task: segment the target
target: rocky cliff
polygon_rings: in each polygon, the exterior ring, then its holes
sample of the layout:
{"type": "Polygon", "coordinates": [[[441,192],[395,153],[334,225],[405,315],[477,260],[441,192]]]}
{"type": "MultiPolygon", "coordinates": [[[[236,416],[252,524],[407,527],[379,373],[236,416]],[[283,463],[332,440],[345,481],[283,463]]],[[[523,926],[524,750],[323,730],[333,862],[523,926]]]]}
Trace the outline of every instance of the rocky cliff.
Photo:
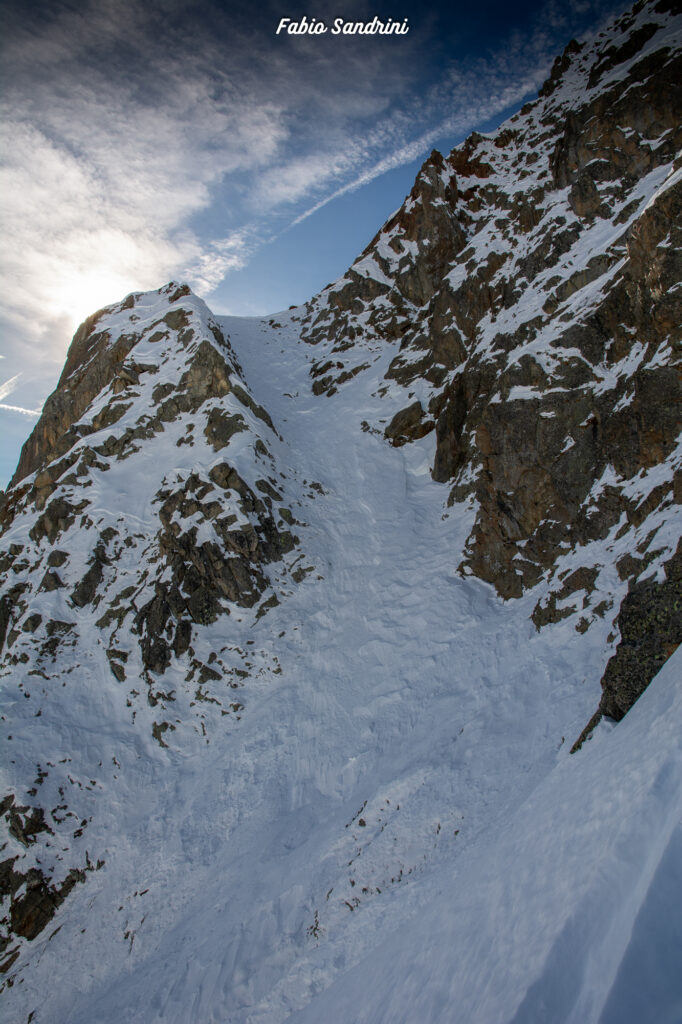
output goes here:
{"type": "MultiPolygon", "coordinates": [[[[474,134],[446,157],[434,151],[424,165],[406,202],[388,221],[344,277],[307,305],[303,336],[317,351],[311,370],[313,390],[330,395],[357,373],[372,373],[377,356],[387,344],[399,347],[379,385],[397,412],[375,424],[396,447],[435,433],[433,478],[449,486],[450,504],[472,502],[477,512],[460,568],[491,583],[505,599],[538,588],[533,620],[538,628],[573,614],[577,629],[587,630],[596,616],[615,615],[624,583],[635,596],[642,580],[648,597],[668,579],[661,604],[680,599],[678,539],[682,482],[680,451],[680,343],[682,336],[682,163],[682,54],[672,5],[640,3],[589,43],[569,42],[537,97],[492,135],[474,134]]],[[[653,674],[643,667],[639,684],[628,683],[621,714],[653,674]]]]}
{"type": "MultiPolygon", "coordinates": [[[[228,339],[203,303],[185,286],[171,284],[157,292],[134,295],[93,315],[76,331],[61,378],[24,448],[1,511],[0,653],[4,683],[28,700],[57,687],[69,688],[71,674],[86,663],[104,666],[112,681],[125,688],[132,722],[141,710],[146,729],[162,747],[179,724],[206,737],[207,709],[239,718],[245,654],[238,644],[216,647],[207,628],[226,617],[253,619],[278,602],[270,576],[287,575],[285,556],[298,560],[293,515],[279,492],[281,472],[270,450],[278,436],[267,412],[252,399],[228,339]]],[[[76,822],[69,793],[84,784],[43,758],[28,770],[38,775],[27,796],[3,792],[2,813],[15,854],[0,863],[3,893],[12,896],[2,943],[12,934],[34,939],[91,863],[81,839],[89,820],[81,798],[76,822]],[[70,839],[61,854],[47,851],[65,829],[70,839]],[[49,774],[61,776],[52,784],[49,810],[44,783],[49,774]]]]}

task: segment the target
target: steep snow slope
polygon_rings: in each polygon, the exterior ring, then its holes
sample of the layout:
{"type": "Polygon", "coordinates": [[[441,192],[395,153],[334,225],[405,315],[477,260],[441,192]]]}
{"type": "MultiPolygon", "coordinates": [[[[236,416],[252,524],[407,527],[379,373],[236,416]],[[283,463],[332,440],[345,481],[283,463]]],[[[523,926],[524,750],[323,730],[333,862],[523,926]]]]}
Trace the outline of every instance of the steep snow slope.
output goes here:
{"type": "MultiPolygon", "coordinates": [[[[608,754],[619,731],[601,733],[576,760],[563,742],[576,734],[597,699],[607,648],[605,636],[585,638],[563,621],[538,634],[529,617],[533,598],[504,603],[487,584],[458,575],[450,552],[460,550],[472,518],[463,508],[444,515],[442,488],[430,479],[431,437],[397,451],[358,424],[380,411],[369,381],[338,392],[331,408],[306,388],[307,363],[293,315],[284,314],[279,328],[260,321],[222,321],[258,402],[267,403],[285,442],[270,443],[289,481],[316,479],[322,490],[296,489],[309,525],[298,528],[303,548],[316,569],[300,586],[280,590],[280,603],[259,620],[229,625],[230,641],[248,651],[276,654],[282,674],[246,681],[240,722],[212,733],[209,747],[170,735],[164,750],[130,720],[111,674],[72,664],[70,692],[40,702],[50,730],[49,760],[76,752],[102,793],[87,836],[89,853],[107,862],[70,895],[51,925],[13,965],[12,1007],[35,1021],[282,1021],[369,955],[382,973],[388,961],[372,950],[383,937],[411,920],[424,954],[411,971],[403,958],[402,1018],[389,998],[395,975],[387,972],[371,1017],[361,980],[331,991],[316,1019],[449,1020],[439,996],[442,982],[423,965],[443,963],[459,1001],[472,984],[471,968],[454,976],[455,966],[471,957],[472,928],[492,939],[501,911],[521,934],[537,931],[536,864],[547,874],[542,898],[553,921],[538,928],[531,956],[522,951],[507,983],[494,962],[481,968],[475,990],[509,1013],[472,1019],[511,1019],[522,994],[539,981],[565,919],[580,913],[597,877],[611,870],[613,818],[624,810],[594,768],[588,787],[579,763],[591,749],[600,750],[606,779],[623,752],[608,754]],[[447,944],[434,961],[441,928],[447,928],[447,944]],[[592,863],[586,882],[576,883],[585,866],[582,850],[592,863]],[[568,810],[564,823],[542,816],[568,810]],[[493,858],[484,882],[484,850],[493,858]]],[[[669,820],[651,813],[652,847],[630,868],[644,890],[669,820]]],[[[14,743],[35,744],[32,700],[18,711],[14,743]]],[[[652,772],[673,758],[663,734],[648,755],[652,772]]],[[[622,828],[629,827],[649,788],[645,774],[622,828]]],[[[673,704],[666,715],[673,737],[680,713],[673,704]]],[[[666,813],[676,814],[665,788],[666,813]]]]}
{"type": "Polygon", "coordinates": [[[453,860],[423,887],[424,904],[417,914],[292,1020],[307,1024],[323,1020],[353,1021],[357,1024],[410,1024],[415,1020],[531,1023],[540,1021],[674,1024],[682,1016],[682,983],[679,970],[682,945],[678,914],[681,887],[679,854],[682,835],[682,792],[681,691],[682,656],[673,656],[621,727],[597,734],[576,765],[564,757],[525,801],[507,812],[458,861],[453,860]]]}
{"type": "Polygon", "coordinates": [[[569,46],[538,99],[492,137],[474,136],[450,155],[427,160],[410,197],[344,277],[302,308],[262,319],[217,318],[184,286],[135,295],[91,317],[77,332],[61,379],[26,447],[0,513],[0,674],[5,771],[0,793],[3,999],[15,1021],[270,1024],[288,1020],[470,1022],[641,1021],[636,978],[660,1020],[679,1020],[679,929],[668,909],[679,903],[681,654],[674,654],[637,704],[632,703],[680,641],[679,254],[679,24],[670,3],[637,5],[595,40],[569,46]],[[603,721],[573,757],[568,751],[596,707],[624,722],[603,721]],[[640,955],[662,936],[672,947],[658,965],[640,955]]]}

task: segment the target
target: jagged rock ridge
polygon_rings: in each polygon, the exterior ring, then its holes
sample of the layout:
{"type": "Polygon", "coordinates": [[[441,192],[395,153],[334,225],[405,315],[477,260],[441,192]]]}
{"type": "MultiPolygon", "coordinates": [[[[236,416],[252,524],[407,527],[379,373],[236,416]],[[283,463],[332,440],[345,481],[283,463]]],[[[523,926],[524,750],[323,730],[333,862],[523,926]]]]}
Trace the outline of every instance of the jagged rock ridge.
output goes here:
{"type": "Polygon", "coordinates": [[[433,151],[404,206],[390,219],[345,276],[309,304],[304,336],[324,352],[313,364],[314,389],[328,394],[372,363],[379,344],[399,340],[399,349],[386,374],[386,385],[398,402],[396,383],[412,398],[385,426],[385,434],[396,446],[435,430],[434,479],[450,483],[452,502],[474,497],[478,511],[462,568],[492,582],[503,597],[513,597],[550,575],[555,585],[535,615],[538,625],[559,615],[556,603],[581,590],[589,596],[593,586],[567,586],[557,562],[563,546],[585,549],[585,568],[579,582],[598,574],[596,549],[621,530],[628,536],[618,568],[623,580],[633,580],[658,558],[651,522],[643,534],[637,529],[650,515],[682,500],[679,455],[680,232],[680,86],[682,67],[677,22],[667,18],[668,4],[637,6],[592,44],[570,43],[535,100],[492,135],[473,134],[446,158],[433,151]]]}

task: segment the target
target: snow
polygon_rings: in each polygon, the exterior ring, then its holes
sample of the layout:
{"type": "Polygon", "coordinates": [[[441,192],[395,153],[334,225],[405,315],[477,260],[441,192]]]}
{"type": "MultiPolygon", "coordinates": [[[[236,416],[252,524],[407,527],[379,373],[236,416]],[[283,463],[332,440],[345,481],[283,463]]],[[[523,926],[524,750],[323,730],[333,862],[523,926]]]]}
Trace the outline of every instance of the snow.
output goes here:
{"type": "MultiPolygon", "coordinates": [[[[538,633],[529,619],[534,597],[503,603],[489,586],[455,571],[475,510],[461,505],[444,513],[445,490],[430,479],[434,436],[396,450],[359,425],[385,414],[373,374],[361,374],[330,399],[311,395],[307,368],[316,351],[300,342],[292,314],[277,314],[280,330],[261,320],[222,320],[255,399],[269,410],[282,441],[269,434],[268,444],[285,481],[285,500],[296,509],[302,546],[290,559],[315,567],[298,587],[275,565],[270,572],[281,603],[258,621],[238,610],[206,629],[202,643],[252,667],[237,697],[244,707],[238,720],[205,713],[206,738],[190,729],[182,665],[163,680],[177,695],[164,750],[149,735],[155,712],[139,704],[134,723],[93,635],[95,612],[79,622],[89,657],[73,663],[67,689],[44,696],[42,718],[18,718],[13,740],[39,750],[42,763],[69,756],[71,777],[82,784],[94,818],[86,831],[88,854],[107,863],[73,891],[49,928],[21,955],[32,965],[7,995],[18,1012],[40,1024],[107,1022],[277,1024],[284,1022],[443,1022],[457,1016],[471,1022],[599,1021],[603,1008],[628,1002],[621,966],[659,921],[646,924],[652,880],[672,877],[664,866],[681,811],[679,654],[619,727],[601,726],[577,756],[566,752],[599,702],[599,679],[609,652],[608,621],[597,620],[583,637],[568,619],[538,633]]],[[[114,497],[136,459],[135,487],[147,471],[142,452],[101,475],[97,504],[102,520],[119,515],[114,497]]],[[[662,992],[657,997],[663,1014],[674,1005],[662,992]]],[[[234,437],[236,458],[247,434],[234,437]]]]}
{"type": "Polygon", "coordinates": [[[299,1024],[329,1019],[363,1024],[420,1020],[447,1020],[455,1007],[458,1019],[528,1024],[538,1020],[635,1024],[644,1020],[679,1020],[681,987],[678,967],[682,943],[679,918],[682,793],[682,742],[680,737],[682,652],[675,654],[618,729],[601,728],[576,757],[564,756],[521,806],[501,818],[492,835],[486,834],[456,866],[445,866],[433,881],[430,902],[351,972],[291,1019],[299,1024]],[[636,987],[643,979],[649,983],[643,992],[636,987]],[[665,962],[656,963],[659,949],[665,962]],[[672,944],[661,948],[661,937],[672,944]]]}
{"type": "MultiPolygon", "coordinates": [[[[435,434],[395,450],[376,429],[416,397],[426,409],[434,389],[424,381],[378,387],[399,347],[365,329],[373,309],[394,307],[384,293],[349,321],[364,329],[351,355],[372,364],[329,397],[310,392],[310,367],[331,345],[308,346],[300,338],[301,319],[311,320],[350,278],[345,275],[306,307],[269,318],[220,318],[252,395],[272,416],[276,434],[229,393],[219,408],[242,415],[246,428],[215,453],[197,428],[194,446],[183,443],[188,423],[207,414],[177,418],[129,457],[89,471],[88,486],[59,492],[87,497],[89,506],[58,542],[69,552],[62,592],[33,594],[30,611],[72,623],[75,611],[66,596],[87,569],[93,531],[112,525],[130,540],[103,583],[133,589],[138,609],[167,572],[158,558],[158,492],[227,461],[250,486],[267,476],[296,520],[297,549],[264,569],[279,603],[262,616],[233,604],[214,624],[193,629],[193,647],[156,680],[167,698],[147,699],[138,645],[127,622],[115,642],[127,656],[125,685],[113,677],[97,624],[102,608],[81,608],[49,676],[20,663],[1,679],[3,730],[12,716],[2,791],[24,793],[39,764],[48,768],[38,798],[46,808],[69,804],[53,838],[26,851],[11,837],[3,858],[17,854],[61,880],[70,866],[105,862],[74,889],[43,933],[22,947],[5,997],[12,1019],[40,1024],[337,1024],[634,1024],[682,1020],[680,899],[682,895],[682,652],[678,649],[621,724],[602,721],[577,755],[568,752],[599,703],[601,676],[618,640],[613,618],[627,587],[615,566],[645,543],[664,553],[677,545],[679,525],[665,502],[627,531],[625,515],[602,537],[575,551],[567,540],[555,565],[554,587],[581,565],[599,569],[586,609],[537,631],[530,617],[539,592],[506,603],[486,584],[457,570],[476,515],[475,501],[447,506],[448,489],[431,480],[435,434]],[[192,656],[205,664],[220,656],[222,679],[189,683],[192,656]],[[163,748],[152,736],[159,723],[168,724],[163,748]],[[611,613],[591,614],[605,594],[611,613]],[[574,628],[581,613],[589,624],[584,634],[574,628]],[[271,454],[255,455],[259,439],[271,454]]],[[[586,267],[595,251],[612,255],[611,266],[560,305],[566,330],[599,304],[625,261],[624,239],[636,217],[682,174],[668,163],[642,178],[614,208],[613,220],[597,220],[580,233],[568,252],[526,286],[521,302],[481,319],[478,352],[489,352],[495,336],[541,320],[509,357],[507,367],[530,353],[549,375],[580,351],[555,348],[556,320],[542,315],[549,291],[586,267]],[[625,223],[612,222],[633,199],[638,200],[625,223]]],[[[465,253],[480,266],[492,251],[511,257],[496,275],[512,277],[552,224],[571,227],[566,191],[549,193],[538,226],[511,242],[494,223],[473,218],[465,253]]],[[[130,357],[156,367],[121,396],[132,405],[105,435],[119,436],[153,408],[152,391],[184,374],[192,354],[171,330],[163,343],[138,342],[130,357]]],[[[394,227],[351,269],[392,290],[396,269],[410,263],[419,249],[394,227]]],[[[671,479],[682,461],[680,448],[664,462],[626,481],[610,465],[591,490],[592,502],[609,485],[637,502],[671,479]]],[[[135,307],[108,313],[109,334],[150,329],[169,309],[168,290],[135,296],[135,307]]],[[[635,337],[620,363],[591,366],[595,394],[611,390],[633,374],[647,354],[635,337]]],[[[530,127],[540,115],[590,97],[578,61],[560,90],[514,123],[530,127]]],[[[519,181],[505,154],[489,146],[494,169],[485,186],[511,196],[519,181]]],[[[196,336],[210,339],[211,311],[192,295],[174,305],[189,309],[196,336]]],[[[173,521],[205,542],[216,534],[201,513],[180,517],[173,521]]],[[[532,401],[564,388],[513,386],[507,400],[532,401]]],[[[25,544],[36,514],[19,516],[5,540],[25,544]]],[[[539,183],[544,157],[523,178],[529,194],[539,183]]],[[[469,271],[461,263],[448,273],[451,289],[462,285],[469,271]]],[[[240,525],[247,518],[228,492],[221,499],[240,525]]],[[[112,400],[108,390],[86,411],[85,423],[112,400]]],[[[604,76],[595,92],[625,75],[623,64],[604,76]]],[[[650,366],[667,364],[670,348],[661,344],[650,366]]],[[[13,570],[13,583],[31,578],[29,565],[13,570]]],[[[556,143],[550,133],[536,140],[539,153],[556,143]]],[[[467,464],[459,484],[482,471],[467,464]]]]}

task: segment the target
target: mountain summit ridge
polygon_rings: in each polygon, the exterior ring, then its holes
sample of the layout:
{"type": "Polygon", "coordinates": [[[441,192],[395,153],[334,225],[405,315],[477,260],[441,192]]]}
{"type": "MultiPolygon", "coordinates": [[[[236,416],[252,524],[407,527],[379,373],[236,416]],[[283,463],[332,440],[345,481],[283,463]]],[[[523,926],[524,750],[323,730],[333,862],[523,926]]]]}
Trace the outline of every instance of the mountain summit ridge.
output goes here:
{"type": "MultiPolygon", "coordinates": [[[[1,799],[4,998],[33,1023],[138,1020],[277,1022],[313,1019],[444,1022],[455,1004],[468,1020],[525,1021],[549,1005],[554,1021],[602,1020],[602,1009],[627,1004],[628,936],[644,936],[649,888],[669,880],[666,863],[676,848],[682,786],[680,667],[682,450],[679,445],[681,16],[663,0],[637,5],[593,40],[569,43],[535,100],[490,135],[473,134],[446,157],[433,151],[404,202],[342,277],[303,306],[263,318],[216,317],[183,283],[135,294],[90,316],[74,336],[62,376],[29,440],[0,508],[0,674],[6,767],[1,799]],[[589,720],[579,754],[568,751],[589,720]]],[[[674,1005],[674,983],[667,977],[657,994],[674,1005]]]]}

